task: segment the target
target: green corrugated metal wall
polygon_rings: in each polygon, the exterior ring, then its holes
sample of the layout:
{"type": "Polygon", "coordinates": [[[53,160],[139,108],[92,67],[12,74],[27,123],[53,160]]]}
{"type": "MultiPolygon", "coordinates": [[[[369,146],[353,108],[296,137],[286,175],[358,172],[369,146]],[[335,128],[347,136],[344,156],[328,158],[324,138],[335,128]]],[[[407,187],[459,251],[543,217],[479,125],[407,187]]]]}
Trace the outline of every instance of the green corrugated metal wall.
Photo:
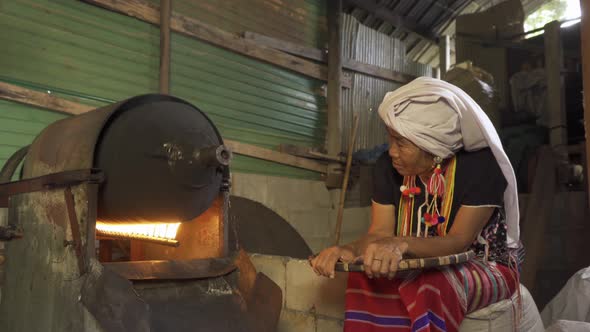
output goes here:
{"type": "MultiPolygon", "coordinates": [[[[326,8],[325,0],[172,0],[173,10],[186,16],[192,17],[203,22],[220,28],[226,31],[240,34],[245,31],[251,31],[303,45],[320,48],[326,47],[327,37],[327,28],[325,12],[326,8]]],[[[149,0],[158,5],[160,0],[149,0]]]]}
{"type": "Polygon", "coordinates": [[[66,115],[34,108],[8,101],[0,100],[0,165],[3,165],[6,160],[19,148],[32,142],[36,135],[46,126],[51,123],[64,117],[66,115]]]}
{"type": "MultiPolygon", "coordinates": [[[[59,93],[63,97],[96,106],[140,94],[157,91],[159,59],[159,29],[144,22],[80,2],[68,0],[0,0],[0,42],[5,46],[0,53],[0,80],[59,93]]],[[[292,143],[308,146],[321,145],[324,139],[325,125],[325,98],[317,95],[321,82],[173,33],[172,42],[171,93],[192,102],[208,114],[219,128],[224,137],[274,149],[279,143],[292,143]]],[[[45,125],[61,116],[12,103],[5,102],[0,105],[0,135],[6,135],[7,154],[19,145],[25,145],[45,125]],[[51,114],[58,117],[45,116],[35,132],[30,130],[27,119],[18,124],[4,121],[3,108],[12,113],[51,114]]],[[[233,170],[239,171],[299,177],[317,177],[316,173],[238,155],[233,164],[233,170]]],[[[307,30],[302,28],[298,38],[313,42],[307,30]]],[[[190,1],[176,0],[174,6],[187,5],[190,1]]],[[[302,3],[311,8],[310,4],[301,0],[292,0],[287,3],[302,3]]],[[[244,20],[247,27],[256,26],[255,21],[244,20]]],[[[261,5],[275,2],[260,0],[261,5]]]]}

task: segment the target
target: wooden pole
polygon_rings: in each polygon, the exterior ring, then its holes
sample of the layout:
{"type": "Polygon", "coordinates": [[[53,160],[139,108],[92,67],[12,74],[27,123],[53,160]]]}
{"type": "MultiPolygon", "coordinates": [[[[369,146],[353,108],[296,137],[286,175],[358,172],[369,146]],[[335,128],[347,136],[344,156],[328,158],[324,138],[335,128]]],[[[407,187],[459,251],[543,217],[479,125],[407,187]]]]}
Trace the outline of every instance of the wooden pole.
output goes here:
{"type": "Polygon", "coordinates": [[[440,78],[443,79],[446,73],[450,67],[450,59],[451,55],[450,50],[450,36],[446,35],[441,36],[439,43],[439,60],[440,78]]]}
{"type": "MultiPolygon", "coordinates": [[[[588,133],[590,129],[590,3],[585,0],[580,0],[581,12],[581,41],[582,61],[583,73],[584,121],[586,135],[586,163],[587,179],[589,179],[587,182],[590,186],[590,144],[589,139],[590,135],[588,133]]],[[[590,187],[588,189],[588,197],[590,201],[590,187]]]]}
{"type": "Polygon", "coordinates": [[[563,48],[561,39],[560,22],[554,21],[545,25],[544,44],[545,42],[545,69],[547,80],[547,103],[548,111],[546,117],[549,130],[550,145],[555,148],[562,148],[567,145],[567,135],[565,102],[564,81],[562,76],[563,66],[563,48]]]}
{"type": "Polygon", "coordinates": [[[523,231],[521,236],[523,244],[526,250],[526,258],[523,263],[521,278],[521,283],[527,287],[533,295],[538,295],[537,290],[535,288],[537,272],[541,263],[545,248],[545,234],[552,214],[553,202],[557,190],[556,181],[556,160],[554,152],[551,147],[545,146],[540,149],[530,196],[527,201],[525,218],[522,224],[523,231]]]}
{"type": "Polygon", "coordinates": [[[331,0],[327,1],[328,31],[328,76],[327,87],[328,125],[326,139],[326,147],[329,155],[338,155],[341,151],[340,117],[342,80],[341,33],[342,18],[341,20],[342,4],[342,0],[331,0]]]}
{"type": "Polygon", "coordinates": [[[159,92],[162,94],[169,94],[170,72],[170,29],[171,7],[171,0],[160,0],[160,65],[159,88],[159,92]]]}
{"type": "Polygon", "coordinates": [[[341,230],[343,218],[343,214],[344,206],[348,184],[353,152],[356,139],[356,135],[358,127],[359,121],[359,116],[355,114],[353,123],[354,122],[351,134],[346,163],[345,172],[340,195],[340,200],[337,218],[336,224],[335,239],[335,245],[339,245],[341,234],[341,230]]]}

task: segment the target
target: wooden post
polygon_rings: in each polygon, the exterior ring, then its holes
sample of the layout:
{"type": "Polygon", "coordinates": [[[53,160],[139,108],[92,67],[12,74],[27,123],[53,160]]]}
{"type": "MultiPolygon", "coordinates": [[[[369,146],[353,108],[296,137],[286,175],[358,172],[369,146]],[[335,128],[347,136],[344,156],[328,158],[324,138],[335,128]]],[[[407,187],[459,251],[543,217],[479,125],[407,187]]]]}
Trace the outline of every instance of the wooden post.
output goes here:
{"type": "Polygon", "coordinates": [[[169,94],[170,68],[170,29],[171,7],[171,0],[160,0],[160,65],[159,88],[159,92],[162,94],[169,94]]]}
{"type": "Polygon", "coordinates": [[[446,35],[441,36],[439,43],[439,60],[440,78],[443,79],[451,65],[450,60],[451,56],[450,47],[450,36],[446,35]]]}
{"type": "Polygon", "coordinates": [[[548,109],[546,122],[549,128],[549,133],[550,145],[555,148],[567,146],[567,135],[564,85],[564,81],[562,76],[563,66],[563,48],[561,38],[560,23],[556,20],[545,25],[544,44],[545,42],[545,67],[547,83],[547,105],[548,109]]]}
{"type": "Polygon", "coordinates": [[[357,113],[354,117],[350,140],[348,148],[345,171],[341,189],[339,206],[336,224],[335,239],[335,245],[339,245],[340,240],[341,236],[341,232],[343,217],[343,213],[350,172],[352,160],[352,156],[354,148],[358,126],[359,120],[359,116],[357,113]]]}
{"type": "MultiPolygon", "coordinates": [[[[581,44],[582,58],[583,76],[584,118],[584,122],[586,134],[586,142],[585,146],[586,152],[586,168],[587,174],[586,179],[590,179],[590,144],[588,131],[590,130],[590,2],[583,0],[580,1],[581,11],[581,44]]],[[[588,197],[590,200],[590,187],[588,189],[588,197]]],[[[586,181],[590,185],[590,180],[586,181]]]]}
{"type": "Polygon", "coordinates": [[[341,17],[342,7],[342,0],[331,0],[327,1],[328,31],[328,78],[327,85],[328,125],[326,139],[326,146],[328,155],[338,155],[341,151],[340,114],[341,103],[342,75],[341,38],[341,29],[342,21],[341,17]]]}
{"type": "Polygon", "coordinates": [[[544,146],[539,151],[531,193],[526,203],[526,213],[522,225],[523,230],[521,238],[526,251],[526,258],[522,266],[521,283],[527,287],[533,295],[538,295],[535,288],[537,271],[541,263],[545,248],[545,232],[550,219],[553,206],[553,201],[557,192],[556,183],[556,162],[554,153],[552,148],[544,146]]]}

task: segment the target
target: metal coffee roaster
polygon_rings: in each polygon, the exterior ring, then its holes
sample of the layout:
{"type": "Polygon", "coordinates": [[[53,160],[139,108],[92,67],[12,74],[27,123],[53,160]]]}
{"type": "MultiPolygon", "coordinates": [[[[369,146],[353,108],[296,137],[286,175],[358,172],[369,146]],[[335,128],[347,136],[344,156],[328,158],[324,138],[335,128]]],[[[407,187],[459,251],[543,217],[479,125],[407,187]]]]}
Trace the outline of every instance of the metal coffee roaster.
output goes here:
{"type": "Polygon", "coordinates": [[[282,300],[280,288],[264,275],[256,272],[247,255],[237,250],[237,244],[229,242],[228,203],[230,153],[212,122],[199,109],[180,99],[162,95],[144,95],[59,121],[47,127],[34,141],[31,146],[16,153],[6,164],[0,177],[0,205],[7,213],[7,224],[0,227],[0,236],[5,242],[4,276],[0,308],[0,330],[8,331],[274,331],[278,321],[282,300]],[[19,181],[8,182],[24,159],[19,181]]]}

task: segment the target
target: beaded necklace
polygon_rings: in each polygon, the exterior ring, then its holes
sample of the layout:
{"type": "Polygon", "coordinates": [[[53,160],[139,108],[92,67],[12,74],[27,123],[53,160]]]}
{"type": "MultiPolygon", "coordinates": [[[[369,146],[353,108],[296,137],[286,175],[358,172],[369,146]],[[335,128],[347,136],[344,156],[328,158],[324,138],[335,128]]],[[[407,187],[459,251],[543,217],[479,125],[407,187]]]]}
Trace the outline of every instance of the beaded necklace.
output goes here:
{"type": "Polygon", "coordinates": [[[428,231],[430,227],[436,227],[440,237],[446,235],[451,211],[454,192],[456,164],[456,157],[453,157],[444,169],[441,168],[440,161],[436,166],[429,182],[424,184],[425,188],[425,202],[418,209],[418,216],[414,219],[414,206],[415,196],[421,194],[421,188],[416,186],[416,176],[404,176],[403,185],[399,188],[402,193],[399,204],[397,222],[397,236],[411,236],[414,222],[415,219],[419,222],[415,236],[421,237],[421,224],[425,224],[424,237],[428,237],[428,231]]]}

